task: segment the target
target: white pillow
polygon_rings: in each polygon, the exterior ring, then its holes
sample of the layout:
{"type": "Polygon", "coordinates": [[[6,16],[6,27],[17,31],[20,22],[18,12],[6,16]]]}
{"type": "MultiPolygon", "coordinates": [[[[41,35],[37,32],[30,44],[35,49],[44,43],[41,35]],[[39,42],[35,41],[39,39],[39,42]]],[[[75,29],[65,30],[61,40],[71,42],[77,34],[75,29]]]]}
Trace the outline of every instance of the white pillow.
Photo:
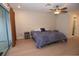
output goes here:
{"type": "MultiPolygon", "coordinates": [[[[35,29],[32,31],[41,31],[41,29],[39,28],[35,29]]],[[[45,28],[45,30],[50,30],[47,28],[45,28]]]]}
{"type": "Polygon", "coordinates": [[[34,29],[33,31],[41,31],[39,27],[38,29],[34,29]]]}

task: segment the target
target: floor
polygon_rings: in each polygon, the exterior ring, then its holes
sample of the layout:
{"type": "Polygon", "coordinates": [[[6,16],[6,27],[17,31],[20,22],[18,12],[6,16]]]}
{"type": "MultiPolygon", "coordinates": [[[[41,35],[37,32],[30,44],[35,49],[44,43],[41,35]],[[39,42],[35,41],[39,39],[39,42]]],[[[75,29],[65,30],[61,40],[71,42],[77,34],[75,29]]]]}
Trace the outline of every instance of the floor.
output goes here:
{"type": "Polygon", "coordinates": [[[6,41],[0,41],[0,52],[3,52],[7,50],[8,48],[8,42],[6,41]]]}
{"type": "Polygon", "coordinates": [[[74,37],[76,38],[68,39],[68,42],[67,43],[63,42],[54,43],[46,46],[40,49],[38,49],[35,47],[35,43],[32,39],[28,39],[24,40],[24,39],[17,40],[16,46],[12,48],[8,51],[7,56],[79,56],[79,37],[74,37]]]}

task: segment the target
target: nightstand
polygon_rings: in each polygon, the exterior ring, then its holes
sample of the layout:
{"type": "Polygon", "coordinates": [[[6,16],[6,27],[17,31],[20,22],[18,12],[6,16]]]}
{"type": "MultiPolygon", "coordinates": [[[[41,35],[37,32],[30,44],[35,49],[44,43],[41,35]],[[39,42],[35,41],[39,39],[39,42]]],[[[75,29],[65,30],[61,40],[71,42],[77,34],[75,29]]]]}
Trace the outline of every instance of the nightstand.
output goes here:
{"type": "Polygon", "coordinates": [[[30,39],[30,32],[24,32],[24,39],[30,39]]]}

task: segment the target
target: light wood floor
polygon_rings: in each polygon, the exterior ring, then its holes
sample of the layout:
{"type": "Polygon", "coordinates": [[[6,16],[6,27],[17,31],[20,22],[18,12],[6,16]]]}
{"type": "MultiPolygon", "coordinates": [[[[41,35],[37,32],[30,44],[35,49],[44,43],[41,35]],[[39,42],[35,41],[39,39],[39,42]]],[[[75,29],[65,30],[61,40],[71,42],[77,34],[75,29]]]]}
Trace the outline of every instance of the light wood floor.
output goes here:
{"type": "Polygon", "coordinates": [[[7,56],[78,56],[79,54],[79,38],[78,37],[74,37],[76,38],[68,39],[68,42],[66,43],[63,42],[55,43],[48,45],[40,49],[37,49],[35,46],[35,44],[33,40],[31,39],[23,40],[25,39],[17,40],[16,46],[12,48],[8,51],[7,56]]]}

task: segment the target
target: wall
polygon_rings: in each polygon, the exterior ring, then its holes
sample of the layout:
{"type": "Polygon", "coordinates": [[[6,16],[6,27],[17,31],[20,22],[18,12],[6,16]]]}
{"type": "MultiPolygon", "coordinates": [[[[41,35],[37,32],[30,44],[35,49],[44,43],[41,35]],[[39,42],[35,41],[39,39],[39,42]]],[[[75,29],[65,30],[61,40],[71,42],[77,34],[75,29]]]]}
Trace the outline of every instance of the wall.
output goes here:
{"type": "Polygon", "coordinates": [[[69,15],[70,14],[62,14],[55,16],[57,17],[56,22],[56,29],[60,31],[61,32],[62,32],[68,37],[70,32],[69,31],[69,24],[70,26],[69,22],[70,24],[69,20],[70,22],[69,15]]]}
{"type": "Polygon", "coordinates": [[[76,23],[76,27],[74,28],[76,28],[75,33],[76,36],[79,36],[79,13],[78,12],[74,15],[76,15],[76,21],[75,19],[76,23]]]}
{"type": "Polygon", "coordinates": [[[59,30],[59,31],[64,33],[68,38],[71,38],[72,36],[73,20],[74,15],[77,15],[76,26],[75,35],[78,36],[79,34],[79,26],[78,28],[79,24],[79,19],[78,21],[79,17],[78,18],[79,13],[77,11],[76,13],[74,12],[75,13],[71,12],[64,14],[55,15],[51,14],[53,15],[46,13],[39,12],[33,11],[19,10],[15,10],[15,14],[16,12],[15,16],[16,28],[17,35],[17,39],[23,39],[24,37],[24,32],[29,31],[43,27],[48,29],[51,30],[55,29],[59,30]]]}
{"type": "Polygon", "coordinates": [[[75,36],[78,36],[79,35],[79,31],[78,28],[79,30],[78,24],[79,26],[79,22],[78,18],[79,20],[78,14],[70,12],[71,13],[57,15],[56,18],[56,29],[57,29],[62,32],[69,38],[73,37],[72,36],[73,23],[74,18],[73,20],[74,15],[77,15],[76,26],[75,32],[75,36]]]}
{"type": "Polygon", "coordinates": [[[23,39],[24,37],[24,32],[30,31],[36,29],[41,28],[42,27],[47,29],[52,30],[55,28],[55,19],[54,15],[51,15],[47,13],[34,11],[20,10],[15,10],[15,17],[16,27],[17,39],[23,39]]]}

